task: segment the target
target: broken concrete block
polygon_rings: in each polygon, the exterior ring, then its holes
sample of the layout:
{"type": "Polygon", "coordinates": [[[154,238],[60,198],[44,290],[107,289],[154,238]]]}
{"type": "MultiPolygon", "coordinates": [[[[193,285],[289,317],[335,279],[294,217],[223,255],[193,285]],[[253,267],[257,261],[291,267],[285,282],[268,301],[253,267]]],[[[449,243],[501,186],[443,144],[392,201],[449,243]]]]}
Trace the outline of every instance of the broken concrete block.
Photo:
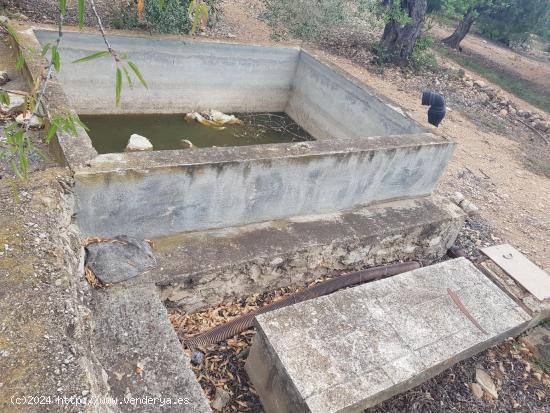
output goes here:
{"type": "Polygon", "coordinates": [[[322,413],[345,412],[360,412],[392,396],[416,386],[453,365],[524,329],[530,320],[530,316],[465,258],[459,258],[338,292],[261,315],[256,318],[257,334],[246,364],[246,369],[267,413],[301,412],[322,413]],[[451,295],[457,295],[460,306],[451,295]]]}
{"type": "Polygon", "coordinates": [[[145,151],[149,151],[153,150],[153,146],[150,141],[146,137],[136,134],[132,134],[125,149],[125,152],[145,151]]]}
{"type": "Polygon", "coordinates": [[[87,253],[86,264],[100,281],[105,284],[112,284],[127,280],[143,273],[156,267],[156,260],[153,254],[151,247],[147,241],[123,235],[109,240],[90,244],[86,248],[87,253]]]}

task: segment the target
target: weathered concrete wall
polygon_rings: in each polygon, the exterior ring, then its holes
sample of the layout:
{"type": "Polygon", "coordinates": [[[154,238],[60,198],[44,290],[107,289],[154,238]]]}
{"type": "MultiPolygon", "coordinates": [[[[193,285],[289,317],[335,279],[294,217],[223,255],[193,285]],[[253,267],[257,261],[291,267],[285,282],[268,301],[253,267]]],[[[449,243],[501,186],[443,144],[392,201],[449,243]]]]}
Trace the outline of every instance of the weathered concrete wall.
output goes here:
{"type": "Polygon", "coordinates": [[[176,235],[155,240],[155,252],[161,269],[133,279],[131,283],[150,283],[162,286],[162,297],[171,305],[181,305],[187,312],[216,304],[225,299],[240,297],[277,288],[305,283],[328,274],[339,274],[399,260],[432,259],[441,257],[454,242],[463,224],[465,215],[459,207],[439,197],[416,200],[404,200],[332,214],[310,216],[227,229],[176,235]]]}
{"type": "Polygon", "coordinates": [[[319,61],[306,51],[301,51],[299,61],[292,85],[293,89],[286,111],[292,118],[313,136],[318,139],[341,138],[360,138],[368,136],[379,136],[395,134],[420,133],[424,131],[417,123],[396,111],[378,97],[363,84],[331,67],[328,63],[319,61]]]}
{"type": "MultiPolygon", "coordinates": [[[[60,80],[72,106],[80,114],[141,113],[180,113],[204,109],[215,109],[231,112],[254,111],[283,111],[289,98],[292,78],[296,67],[299,49],[286,47],[268,47],[208,42],[166,40],[135,37],[109,36],[117,53],[124,54],[138,66],[149,85],[148,90],[136,83],[134,89],[124,88],[119,107],[114,104],[114,60],[109,57],[77,64],[70,62],[106,48],[100,36],[76,33],[65,33],[61,49],[62,66],[60,80]]],[[[42,44],[54,41],[57,33],[44,31],[36,31],[36,36],[42,44]]]]}
{"type": "Polygon", "coordinates": [[[453,151],[453,145],[444,139],[427,134],[352,140],[326,140],[294,145],[268,145],[231,148],[200,149],[192,151],[162,151],[145,154],[115,154],[98,156],[92,163],[92,167],[79,170],[75,173],[77,202],[76,222],[85,234],[99,236],[123,234],[141,237],[153,237],[187,231],[226,227],[287,217],[335,211],[373,202],[430,195],[453,151]]]}

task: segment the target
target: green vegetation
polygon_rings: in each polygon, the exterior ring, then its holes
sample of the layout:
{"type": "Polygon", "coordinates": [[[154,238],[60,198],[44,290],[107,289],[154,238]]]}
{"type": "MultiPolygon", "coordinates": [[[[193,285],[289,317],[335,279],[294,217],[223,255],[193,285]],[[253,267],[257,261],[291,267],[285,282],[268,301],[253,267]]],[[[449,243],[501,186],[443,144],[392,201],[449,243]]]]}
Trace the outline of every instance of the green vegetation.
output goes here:
{"type": "Polygon", "coordinates": [[[546,111],[550,111],[550,92],[542,90],[527,82],[520,78],[501,72],[496,69],[490,67],[481,60],[473,56],[466,57],[459,53],[451,49],[443,47],[437,50],[441,54],[455,61],[460,65],[475,72],[486,79],[498,85],[507,91],[539,108],[546,111]]]}
{"type": "Polygon", "coordinates": [[[195,33],[200,27],[214,23],[220,14],[219,5],[219,0],[145,0],[144,3],[143,15],[139,16],[138,6],[134,0],[125,0],[115,3],[111,8],[112,24],[115,28],[122,29],[146,29],[153,32],[166,33],[195,33]]]}

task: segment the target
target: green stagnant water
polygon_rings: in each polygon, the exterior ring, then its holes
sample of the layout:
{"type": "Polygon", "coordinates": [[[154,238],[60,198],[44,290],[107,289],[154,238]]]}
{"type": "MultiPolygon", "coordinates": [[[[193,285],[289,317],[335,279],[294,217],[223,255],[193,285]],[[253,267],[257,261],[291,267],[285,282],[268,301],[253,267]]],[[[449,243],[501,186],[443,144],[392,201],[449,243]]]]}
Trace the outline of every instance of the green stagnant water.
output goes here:
{"type": "Polygon", "coordinates": [[[89,129],[88,133],[96,150],[101,154],[123,152],[131,135],[135,133],[147,137],[151,142],[155,150],[181,149],[186,146],[181,144],[182,139],[190,140],[196,147],[211,147],[238,146],[313,140],[308,134],[285,113],[237,113],[236,116],[243,121],[243,125],[227,125],[222,131],[211,127],[185,121],[184,114],[158,115],[81,115],[80,119],[86,124],[89,129]]]}

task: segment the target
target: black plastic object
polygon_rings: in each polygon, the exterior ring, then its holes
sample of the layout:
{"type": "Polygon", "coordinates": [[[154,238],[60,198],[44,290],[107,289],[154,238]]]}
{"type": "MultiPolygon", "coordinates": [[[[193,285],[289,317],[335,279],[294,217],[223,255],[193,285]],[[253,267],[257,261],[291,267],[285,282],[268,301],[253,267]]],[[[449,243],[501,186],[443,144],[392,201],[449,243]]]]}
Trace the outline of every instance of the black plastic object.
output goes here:
{"type": "Polygon", "coordinates": [[[433,125],[437,127],[439,126],[446,114],[446,109],[444,97],[439,94],[432,91],[425,91],[422,95],[422,105],[430,106],[428,113],[428,122],[433,125]]]}

